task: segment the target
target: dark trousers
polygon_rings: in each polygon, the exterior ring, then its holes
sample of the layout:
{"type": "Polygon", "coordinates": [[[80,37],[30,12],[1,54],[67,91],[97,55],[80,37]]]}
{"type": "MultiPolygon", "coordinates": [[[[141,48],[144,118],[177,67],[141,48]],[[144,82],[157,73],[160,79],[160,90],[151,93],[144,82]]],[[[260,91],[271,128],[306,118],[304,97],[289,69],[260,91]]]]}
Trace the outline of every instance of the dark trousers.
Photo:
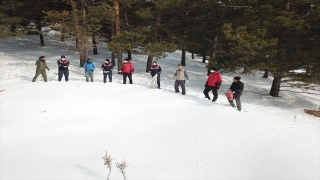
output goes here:
{"type": "Polygon", "coordinates": [[[126,80],[128,76],[130,84],[134,83],[132,81],[132,74],[130,73],[123,73],[123,84],[126,84],[126,80]]]}
{"type": "Polygon", "coordinates": [[[47,79],[46,70],[39,70],[37,71],[36,72],[36,73],[32,81],[33,82],[35,82],[37,78],[40,74],[43,76],[44,82],[47,82],[47,79]]]}
{"type": "Polygon", "coordinates": [[[182,90],[182,94],[186,94],[185,87],[185,80],[176,80],[175,82],[174,89],[175,87],[175,92],[180,92],[179,89],[179,85],[180,85],[182,90]]]}
{"type": "Polygon", "coordinates": [[[212,90],[213,95],[214,97],[213,96],[213,101],[215,101],[218,97],[218,88],[214,86],[205,86],[205,88],[203,92],[206,98],[210,99],[210,97],[208,93],[212,90]]]}
{"type": "Polygon", "coordinates": [[[109,82],[112,82],[112,73],[108,72],[110,73],[103,73],[103,82],[106,83],[107,77],[109,78],[109,82]]]}
{"type": "MultiPolygon", "coordinates": [[[[160,74],[158,74],[157,77],[157,82],[159,89],[160,87],[160,74]]],[[[153,75],[152,77],[154,77],[153,75]]]]}
{"type": "Polygon", "coordinates": [[[236,101],[236,106],[233,101],[234,100],[228,100],[231,106],[233,107],[237,107],[237,108],[240,112],[242,108],[241,105],[240,96],[241,98],[242,93],[234,93],[233,95],[233,99],[237,100],[236,101]]]}
{"type": "Polygon", "coordinates": [[[59,75],[58,80],[61,81],[63,74],[65,77],[65,81],[68,81],[69,71],[70,70],[66,69],[64,70],[59,70],[58,75],[58,77],[59,75]]]}

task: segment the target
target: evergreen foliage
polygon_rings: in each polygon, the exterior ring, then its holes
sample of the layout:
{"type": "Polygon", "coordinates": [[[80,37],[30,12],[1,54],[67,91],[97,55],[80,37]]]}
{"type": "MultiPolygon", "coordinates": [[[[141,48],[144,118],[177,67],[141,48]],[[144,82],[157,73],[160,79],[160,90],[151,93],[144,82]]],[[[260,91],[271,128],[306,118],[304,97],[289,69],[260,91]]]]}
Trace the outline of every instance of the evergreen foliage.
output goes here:
{"type": "Polygon", "coordinates": [[[291,1],[287,0],[238,0],[234,1],[224,0],[138,0],[97,0],[93,1],[85,0],[2,0],[0,8],[0,38],[26,33],[27,26],[33,21],[37,23],[37,31],[41,34],[41,26],[46,24],[59,29],[62,34],[62,39],[69,36],[75,36],[80,57],[80,66],[82,66],[88,56],[89,38],[104,37],[108,39],[108,47],[112,52],[114,64],[116,53],[119,68],[122,62],[122,52],[127,50],[129,58],[131,52],[147,55],[146,71],[148,71],[154,58],[165,58],[168,52],[172,52],[178,49],[182,50],[181,64],[185,65],[185,52],[187,51],[201,55],[205,63],[206,56],[210,56],[208,68],[214,66],[226,72],[231,72],[241,68],[245,69],[244,73],[248,73],[252,70],[261,69],[269,71],[275,80],[269,93],[273,96],[278,96],[282,79],[297,80],[310,83],[320,83],[320,66],[319,62],[320,56],[320,0],[291,1]],[[306,73],[296,73],[296,69],[306,69],[306,73]]]}

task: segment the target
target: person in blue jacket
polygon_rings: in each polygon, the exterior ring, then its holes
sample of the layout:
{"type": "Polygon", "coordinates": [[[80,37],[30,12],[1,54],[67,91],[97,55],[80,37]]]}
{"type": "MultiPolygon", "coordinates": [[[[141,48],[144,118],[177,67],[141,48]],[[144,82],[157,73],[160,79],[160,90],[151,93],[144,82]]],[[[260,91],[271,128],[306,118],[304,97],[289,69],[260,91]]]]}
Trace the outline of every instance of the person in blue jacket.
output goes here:
{"type": "Polygon", "coordinates": [[[109,59],[106,59],[104,63],[101,67],[103,72],[103,82],[106,83],[107,76],[109,78],[109,82],[112,82],[112,71],[114,67],[114,66],[110,61],[109,59]]]}
{"type": "Polygon", "coordinates": [[[88,58],[86,63],[84,64],[83,68],[85,69],[86,81],[87,82],[89,82],[89,75],[92,83],[93,81],[93,76],[95,67],[96,68],[94,64],[90,58],[88,58]]]}
{"type": "Polygon", "coordinates": [[[158,89],[162,89],[160,87],[160,75],[162,71],[161,67],[159,65],[158,66],[156,61],[155,61],[154,61],[150,69],[151,76],[154,77],[156,75],[157,75],[157,79],[158,89]]]}

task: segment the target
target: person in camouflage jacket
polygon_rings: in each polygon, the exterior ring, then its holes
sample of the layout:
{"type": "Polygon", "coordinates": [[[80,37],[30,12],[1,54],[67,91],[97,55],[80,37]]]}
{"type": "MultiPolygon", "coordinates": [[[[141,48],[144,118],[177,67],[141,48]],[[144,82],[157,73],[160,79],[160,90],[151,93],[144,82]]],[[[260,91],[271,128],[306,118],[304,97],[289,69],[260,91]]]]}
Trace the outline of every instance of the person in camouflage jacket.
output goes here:
{"type": "Polygon", "coordinates": [[[50,71],[50,70],[47,65],[46,62],[45,56],[40,56],[38,60],[36,62],[37,69],[36,67],[36,73],[32,81],[33,82],[35,82],[38,76],[41,74],[43,77],[44,82],[47,82],[47,78],[46,69],[50,71]]]}

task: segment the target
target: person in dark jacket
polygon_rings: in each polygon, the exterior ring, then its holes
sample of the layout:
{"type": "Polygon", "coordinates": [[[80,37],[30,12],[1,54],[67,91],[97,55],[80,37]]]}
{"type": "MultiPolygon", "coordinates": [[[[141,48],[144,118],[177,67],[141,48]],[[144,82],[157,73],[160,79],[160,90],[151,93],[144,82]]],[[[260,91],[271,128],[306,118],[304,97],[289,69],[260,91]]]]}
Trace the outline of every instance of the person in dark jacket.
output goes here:
{"type": "Polygon", "coordinates": [[[160,75],[162,71],[161,66],[157,65],[157,63],[158,62],[154,61],[150,69],[151,76],[154,77],[156,75],[157,75],[157,79],[158,89],[162,89],[160,87],[160,75]]]}
{"type": "Polygon", "coordinates": [[[103,82],[106,83],[107,76],[109,78],[109,82],[112,82],[112,71],[114,67],[112,63],[111,63],[109,59],[106,59],[104,63],[103,63],[101,67],[103,72],[103,82]]]}
{"type": "Polygon", "coordinates": [[[228,100],[231,106],[233,107],[237,107],[237,108],[240,112],[242,108],[241,105],[241,103],[240,98],[242,94],[243,88],[244,90],[244,86],[243,82],[240,81],[241,77],[239,76],[237,76],[233,78],[233,82],[230,87],[229,90],[230,92],[231,90],[234,94],[233,95],[233,99],[237,100],[236,101],[236,106],[233,101],[234,100],[228,100]]]}
{"type": "Polygon", "coordinates": [[[58,67],[59,68],[58,71],[58,75],[59,75],[58,79],[60,82],[64,74],[65,79],[66,83],[68,81],[69,71],[68,66],[69,68],[69,62],[63,54],[61,57],[62,58],[57,61],[58,67]]]}
{"type": "Polygon", "coordinates": [[[36,62],[36,67],[37,65],[36,72],[36,73],[32,81],[33,82],[35,82],[37,78],[40,74],[43,76],[44,82],[47,82],[47,78],[46,69],[50,71],[50,70],[47,65],[45,60],[45,56],[40,56],[38,60],[36,62]]]}
{"type": "Polygon", "coordinates": [[[212,90],[213,96],[214,96],[212,102],[215,102],[217,100],[218,96],[218,89],[220,88],[222,81],[222,77],[220,73],[217,69],[218,68],[212,67],[208,76],[208,78],[206,82],[204,91],[203,92],[205,96],[206,99],[207,97],[209,101],[210,99],[210,97],[208,93],[212,90]]]}
{"type": "Polygon", "coordinates": [[[132,63],[128,61],[130,60],[127,57],[124,61],[124,63],[123,63],[120,71],[118,71],[123,73],[123,84],[126,84],[126,79],[128,76],[130,84],[133,84],[132,77],[133,72],[134,74],[134,67],[132,63]]]}

